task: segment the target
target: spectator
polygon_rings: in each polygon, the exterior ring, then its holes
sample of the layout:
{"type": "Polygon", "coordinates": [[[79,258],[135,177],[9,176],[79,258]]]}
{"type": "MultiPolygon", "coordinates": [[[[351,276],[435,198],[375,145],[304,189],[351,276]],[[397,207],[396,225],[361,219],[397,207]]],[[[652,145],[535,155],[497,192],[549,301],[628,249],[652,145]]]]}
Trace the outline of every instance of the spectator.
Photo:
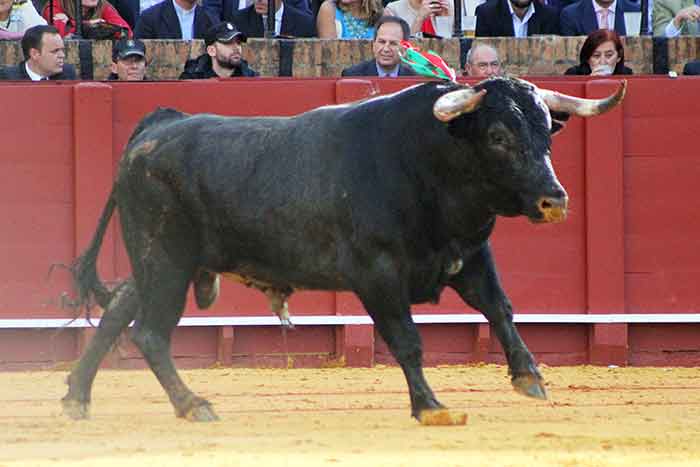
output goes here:
{"type": "Polygon", "coordinates": [[[165,0],[142,12],[136,26],[135,37],[139,39],[179,39],[188,40],[204,38],[206,31],[218,22],[202,7],[198,5],[197,0],[165,0]]]}
{"type": "Polygon", "coordinates": [[[588,35],[581,48],[580,53],[580,61],[579,65],[571,67],[565,71],[565,75],[591,75],[602,76],[614,74],[615,75],[630,75],[634,72],[624,65],[624,49],[620,37],[615,31],[608,29],[601,29],[595,31],[588,35]]]}
{"type": "MultiPolygon", "coordinates": [[[[82,11],[83,37],[90,39],[98,39],[121,38],[124,32],[131,38],[132,32],[127,22],[121,17],[113,6],[106,0],[82,0],[82,11]]],[[[51,3],[53,3],[53,24],[61,36],[69,38],[76,33],[76,2],[72,0],[50,0],[44,7],[42,15],[47,21],[51,22],[51,3]]]]}
{"type": "Polygon", "coordinates": [[[373,47],[374,59],[357,64],[343,70],[341,76],[368,76],[391,77],[416,75],[411,68],[401,63],[399,52],[401,40],[407,40],[410,36],[410,27],[403,19],[393,16],[384,16],[377,21],[373,47]]]}
{"type": "Polygon", "coordinates": [[[497,50],[493,47],[487,44],[481,43],[477,43],[467,51],[465,65],[464,76],[486,78],[494,76],[500,76],[502,73],[501,64],[499,59],[497,50]]]}
{"type": "Polygon", "coordinates": [[[133,32],[140,14],[140,13],[149,7],[159,3],[163,0],[109,0],[109,1],[119,14],[129,25],[133,32]]]}
{"type": "Polygon", "coordinates": [[[374,25],[383,13],[383,7],[380,0],[326,0],[321,5],[317,19],[318,36],[323,39],[372,39],[375,31],[374,25]]]}
{"type": "Polygon", "coordinates": [[[578,36],[587,35],[598,29],[608,29],[616,31],[619,35],[623,36],[627,34],[624,13],[641,11],[639,5],[626,0],[581,0],[562,9],[560,18],[561,26],[561,34],[565,36],[578,36]]]}
{"type": "Polygon", "coordinates": [[[26,30],[21,42],[24,59],[20,64],[0,69],[0,80],[29,80],[33,81],[48,80],[73,80],[77,78],[73,65],[64,64],[65,54],[64,42],[55,26],[45,25],[37,25],[26,30]]]}
{"type": "Polygon", "coordinates": [[[683,72],[684,75],[700,75],[700,60],[696,60],[688,62],[684,65],[683,72]]]}
{"type": "MultiPolygon", "coordinates": [[[[203,6],[216,21],[227,21],[228,18],[237,11],[246,9],[254,3],[254,0],[203,0],[203,6]]],[[[307,12],[312,12],[311,8],[308,0],[285,0],[285,6],[290,7],[307,12]]],[[[311,17],[315,18],[313,12],[311,17]]]]}
{"type": "Polygon", "coordinates": [[[249,67],[248,63],[242,58],[242,43],[247,42],[247,37],[230,22],[222,22],[210,28],[205,35],[206,52],[197,58],[186,62],[184,70],[179,79],[197,79],[239,77],[251,77],[258,76],[257,72],[249,67]]]}
{"type": "Polygon", "coordinates": [[[139,40],[129,39],[123,39],[118,41],[113,45],[111,71],[108,80],[135,81],[141,81],[145,80],[146,65],[145,46],[143,42],[139,40]]]}
{"type": "MultiPolygon", "coordinates": [[[[285,0],[275,0],[276,9],[275,16],[275,29],[274,36],[295,37],[314,37],[316,33],[314,19],[310,10],[301,10],[287,4],[285,0]]],[[[255,0],[253,4],[245,9],[233,11],[225,11],[224,20],[234,23],[242,33],[248,37],[264,37],[265,24],[267,20],[268,0],[255,0]]]]}
{"type": "Polygon", "coordinates": [[[385,13],[402,18],[410,25],[411,35],[438,36],[451,37],[452,33],[453,19],[453,0],[397,0],[389,3],[385,9],[385,13]],[[438,18],[445,18],[444,26],[444,30],[438,27],[438,18]]]}
{"type": "Polygon", "coordinates": [[[475,36],[480,37],[495,37],[504,36],[521,38],[535,35],[552,34],[559,34],[559,19],[555,10],[551,7],[543,5],[536,0],[488,0],[476,8],[476,21],[475,36]]]}
{"type": "Polygon", "coordinates": [[[25,31],[29,28],[36,25],[43,25],[48,24],[37,12],[31,1],[25,0],[19,2],[11,0],[0,0],[0,39],[21,39],[25,31]]]}
{"type": "Polygon", "coordinates": [[[681,35],[700,35],[700,8],[694,0],[654,0],[652,19],[653,19],[653,32],[655,36],[675,37],[681,35]]]}

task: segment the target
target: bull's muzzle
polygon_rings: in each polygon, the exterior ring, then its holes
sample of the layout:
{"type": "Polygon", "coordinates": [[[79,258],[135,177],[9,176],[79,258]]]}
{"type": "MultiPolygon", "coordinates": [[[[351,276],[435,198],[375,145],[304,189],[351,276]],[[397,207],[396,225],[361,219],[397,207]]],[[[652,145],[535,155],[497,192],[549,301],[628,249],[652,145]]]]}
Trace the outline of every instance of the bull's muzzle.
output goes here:
{"type": "Polygon", "coordinates": [[[562,222],[567,218],[568,197],[564,195],[560,197],[542,197],[538,200],[537,205],[538,211],[542,214],[541,222],[553,223],[562,222]]]}

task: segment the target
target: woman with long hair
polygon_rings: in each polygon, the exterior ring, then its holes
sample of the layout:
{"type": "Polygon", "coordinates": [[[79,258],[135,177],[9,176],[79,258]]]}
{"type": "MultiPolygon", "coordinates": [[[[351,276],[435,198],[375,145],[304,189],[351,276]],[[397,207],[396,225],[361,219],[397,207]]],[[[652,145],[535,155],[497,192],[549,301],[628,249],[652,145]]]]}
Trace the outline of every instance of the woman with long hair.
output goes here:
{"type": "Polygon", "coordinates": [[[583,44],[580,51],[580,64],[565,70],[565,75],[595,75],[599,76],[612,75],[629,75],[633,74],[632,70],[624,65],[624,48],[618,34],[614,30],[600,29],[589,34],[583,44]]]}
{"type": "Polygon", "coordinates": [[[375,29],[374,25],[384,12],[381,0],[325,0],[320,8],[317,19],[318,37],[324,39],[373,39],[375,29]]]}
{"type": "MultiPolygon", "coordinates": [[[[82,18],[85,37],[95,39],[118,39],[124,35],[132,37],[132,31],[128,24],[107,0],[82,0],[82,18]],[[105,34],[109,37],[101,37],[105,34]]],[[[70,36],[76,32],[76,0],[50,0],[43,9],[42,16],[51,23],[50,13],[51,7],[50,3],[53,3],[53,24],[57,29],[62,37],[70,36]]]]}

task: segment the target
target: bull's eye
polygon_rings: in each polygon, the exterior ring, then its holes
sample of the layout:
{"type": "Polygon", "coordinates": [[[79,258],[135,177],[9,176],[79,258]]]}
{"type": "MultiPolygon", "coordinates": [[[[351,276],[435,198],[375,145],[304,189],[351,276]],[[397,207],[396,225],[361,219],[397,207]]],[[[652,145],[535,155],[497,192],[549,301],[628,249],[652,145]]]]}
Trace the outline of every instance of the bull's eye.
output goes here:
{"type": "Polygon", "coordinates": [[[505,135],[501,133],[491,133],[490,136],[491,144],[496,145],[506,145],[507,141],[507,139],[505,135]]]}

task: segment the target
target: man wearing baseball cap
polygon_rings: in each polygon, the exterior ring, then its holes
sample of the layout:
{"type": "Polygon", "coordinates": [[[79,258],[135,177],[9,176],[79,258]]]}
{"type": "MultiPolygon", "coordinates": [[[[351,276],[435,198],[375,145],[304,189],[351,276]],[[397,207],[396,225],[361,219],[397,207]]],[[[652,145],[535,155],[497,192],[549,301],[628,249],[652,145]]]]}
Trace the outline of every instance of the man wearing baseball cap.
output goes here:
{"type": "Polygon", "coordinates": [[[122,39],[113,44],[111,72],[107,80],[136,81],[140,81],[145,80],[146,65],[145,46],[142,41],[134,39],[122,39]]]}
{"type": "Polygon", "coordinates": [[[184,70],[179,79],[197,79],[239,77],[253,77],[259,75],[255,70],[251,69],[242,57],[242,44],[247,41],[246,35],[239,31],[232,22],[222,22],[213,26],[206,32],[205,37],[206,52],[197,58],[186,62],[184,70]]]}

